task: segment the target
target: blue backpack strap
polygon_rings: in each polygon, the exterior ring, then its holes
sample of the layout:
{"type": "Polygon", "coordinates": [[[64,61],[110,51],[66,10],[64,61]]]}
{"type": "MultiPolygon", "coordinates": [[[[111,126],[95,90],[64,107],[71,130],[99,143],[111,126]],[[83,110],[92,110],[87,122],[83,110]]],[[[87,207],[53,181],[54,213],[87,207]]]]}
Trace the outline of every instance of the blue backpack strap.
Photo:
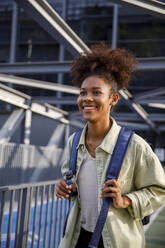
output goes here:
{"type": "Polygon", "coordinates": [[[66,182],[69,186],[72,182],[72,179],[73,175],[77,174],[76,173],[76,169],[77,155],[77,147],[79,143],[80,137],[83,129],[80,129],[80,130],[76,132],[73,139],[71,151],[70,156],[69,166],[69,170],[66,175],[66,182]]]}
{"type": "MultiPolygon", "coordinates": [[[[72,179],[73,175],[77,174],[76,173],[76,169],[77,155],[77,146],[78,146],[81,135],[83,129],[81,129],[75,133],[72,143],[71,152],[70,154],[69,169],[66,175],[66,182],[68,185],[72,184],[72,179]]],[[[66,216],[64,227],[63,234],[63,236],[64,238],[66,226],[69,214],[69,210],[66,216]]],[[[70,197],[75,195],[76,194],[72,191],[71,190],[70,197]]]]}
{"type": "MultiPolygon", "coordinates": [[[[117,179],[120,172],[121,167],[130,141],[132,136],[133,132],[125,128],[121,128],[116,145],[113,152],[112,157],[110,161],[108,169],[107,168],[106,180],[115,179],[117,179]]],[[[104,198],[103,201],[102,207],[96,224],[95,229],[91,238],[88,248],[97,248],[97,247],[99,243],[102,231],[105,223],[112,198],[104,198]]]]}

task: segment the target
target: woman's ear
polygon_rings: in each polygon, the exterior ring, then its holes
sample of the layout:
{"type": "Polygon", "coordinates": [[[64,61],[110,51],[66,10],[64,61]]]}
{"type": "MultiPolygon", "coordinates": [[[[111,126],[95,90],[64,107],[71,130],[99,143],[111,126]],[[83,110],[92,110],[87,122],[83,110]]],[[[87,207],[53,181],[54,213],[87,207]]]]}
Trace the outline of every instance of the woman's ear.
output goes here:
{"type": "Polygon", "coordinates": [[[119,99],[119,94],[117,93],[113,93],[112,97],[111,95],[112,100],[111,103],[112,107],[116,105],[119,99]]]}

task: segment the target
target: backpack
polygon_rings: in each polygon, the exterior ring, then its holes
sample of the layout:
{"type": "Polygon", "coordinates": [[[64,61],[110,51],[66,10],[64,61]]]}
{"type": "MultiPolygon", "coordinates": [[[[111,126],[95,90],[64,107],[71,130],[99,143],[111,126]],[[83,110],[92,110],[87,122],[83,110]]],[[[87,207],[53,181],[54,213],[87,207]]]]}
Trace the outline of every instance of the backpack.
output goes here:
{"type": "MultiPolygon", "coordinates": [[[[127,149],[132,137],[133,133],[132,131],[127,129],[124,127],[122,127],[119,134],[109,165],[109,166],[106,173],[106,180],[115,179],[117,179],[125,156],[127,149]]],[[[98,219],[91,240],[88,247],[91,248],[97,248],[101,235],[110,205],[113,199],[109,198],[105,198],[103,199],[103,203],[98,219]]],[[[69,166],[69,170],[66,175],[66,182],[69,186],[72,182],[72,178],[76,173],[77,151],[77,146],[79,142],[82,131],[82,129],[75,133],[73,140],[70,157],[69,166]]],[[[143,225],[145,225],[149,223],[149,216],[146,216],[142,221],[143,225]]],[[[73,191],[70,196],[74,195],[73,191]]]]}

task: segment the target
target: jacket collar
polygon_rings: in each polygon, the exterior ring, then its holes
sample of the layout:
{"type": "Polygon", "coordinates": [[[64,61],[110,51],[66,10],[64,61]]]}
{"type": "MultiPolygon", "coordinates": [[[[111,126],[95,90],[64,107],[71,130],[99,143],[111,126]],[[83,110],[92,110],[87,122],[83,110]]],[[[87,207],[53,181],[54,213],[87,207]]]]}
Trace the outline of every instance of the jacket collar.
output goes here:
{"type": "MultiPolygon", "coordinates": [[[[121,126],[120,128],[119,124],[118,126],[116,122],[113,118],[111,118],[112,120],[112,124],[111,128],[105,137],[102,142],[98,147],[97,149],[99,148],[112,155],[117,139],[120,131],[121,126]]],[[[77,145],[77,150],[80,147],[85,148],[85,135],[87,127],[87,123],[83,129],[78,146],[77,145]]]]}

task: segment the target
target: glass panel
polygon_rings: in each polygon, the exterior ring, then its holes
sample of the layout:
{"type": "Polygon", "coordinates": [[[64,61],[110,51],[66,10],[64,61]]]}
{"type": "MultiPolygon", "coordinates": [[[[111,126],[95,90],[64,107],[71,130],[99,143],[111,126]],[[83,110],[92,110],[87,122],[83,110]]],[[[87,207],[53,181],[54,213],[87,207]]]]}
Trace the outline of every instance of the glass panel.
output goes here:
{"type": "Polygon", "coordinates": [[[131,82],[129,89],[132,93],[138,93],[143,92],[147,90],[152,90],[157,89],[161,87],[164,87],[164,80],[165,76],[164,75],[164,71],[162,70],[158,70],[160,71],[143,71],[137,72],[136,79],[131,82]]]}
{"type": "Polygon", "coordinates": [[[118,47],[128,49],[135,53],[137,57],[148,57],[161,56],[165,56],[165,30],[164,28],[165,24],[165,20],[149,15],[148,15],[143,12],[139,10],[124,7],[120,7],[119,12],[118,43],[118,47]]]}
{"type": "Polygon", "coordinates": [[[11,3],[8,1],[2,1],[0,5],[0,38],[1,36],[0,43],[0,63],[2,63],[9,62],[9,58],[10,44],[11,26],[12,14],[12,3],[11,3]]]}
{"type": "Polygon", "coordinates": [[[44,61],[49,61],[58,60],[59,58],[59,46],[58,42],[53,39],[48,33],[44,31],[40,25],[39,25],[29,17],[23,9],[20,9],[19,13],[18,26],[18,30],[17,51],[17,61],[21,62],[44,61]]]}
{"type": "Polygon", "coordinates": [[[79,35],[81,39],[89,45],[97,43],[101,41],[103,41],[111,43],[112,37],[112,26],[113,8],[112,4],[106,3],[103,4],[103,1],[69,1],[67,20],[68,23],[75,32],[79,35]]]}

